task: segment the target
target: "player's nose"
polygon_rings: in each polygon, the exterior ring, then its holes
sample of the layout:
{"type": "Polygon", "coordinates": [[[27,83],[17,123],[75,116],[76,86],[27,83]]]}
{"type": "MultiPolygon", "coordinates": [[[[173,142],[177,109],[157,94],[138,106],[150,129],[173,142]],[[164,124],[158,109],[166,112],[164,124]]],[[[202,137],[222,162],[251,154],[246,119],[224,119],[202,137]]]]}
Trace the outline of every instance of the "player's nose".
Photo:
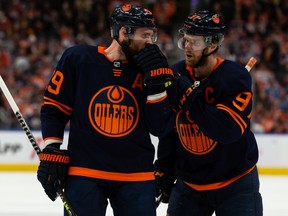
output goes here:
{"type": "Polygon", "coordinates": [[[153,40],[151,36],[150,36],[146,38],[146,44],[153,44],[153,40]]]}

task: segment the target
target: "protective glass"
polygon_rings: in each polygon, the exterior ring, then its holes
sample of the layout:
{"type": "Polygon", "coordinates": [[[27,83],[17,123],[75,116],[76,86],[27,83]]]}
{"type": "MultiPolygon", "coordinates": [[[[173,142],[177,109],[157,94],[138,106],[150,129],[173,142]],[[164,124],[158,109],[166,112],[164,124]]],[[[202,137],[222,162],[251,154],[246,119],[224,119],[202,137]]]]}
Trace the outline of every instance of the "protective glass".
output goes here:
{"type": "Polygon", "coordinates": [[[151,43],[155,43],[157,40],[157,31],[156,29],[152,29],[152,31],[137,31],[133,33],[135,34],[130,34],[129,33],[128,38],[132,40],[143,41],[148,41],[146,40],[153,42],[151,43]]]}
{"type": "Polygon", "coordinates": [[[196,50],[194,51],[201,50],[202,50],[206,48],[207,47],[207,43],[204,42],[204,38],[203,37],[195,38],[196,39],[190,38],[183,36],[178,41],[178,47],[182,50],[187,49],[196,50]]]}

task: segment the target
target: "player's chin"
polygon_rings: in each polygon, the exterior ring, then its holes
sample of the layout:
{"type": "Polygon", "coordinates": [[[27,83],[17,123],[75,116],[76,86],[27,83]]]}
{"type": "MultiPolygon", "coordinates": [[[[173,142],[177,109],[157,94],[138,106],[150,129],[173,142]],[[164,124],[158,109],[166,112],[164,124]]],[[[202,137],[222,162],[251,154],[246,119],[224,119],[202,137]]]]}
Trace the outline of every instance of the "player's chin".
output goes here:
{"type": "Polygon", "coordinates": [[[193,67],[194,65],[192,62],[185,60],[186,65],[189,66],[193,67]]]}
{"type": "Polygon", "coordinates": [[[139,53],[140,51],[140,49],[133,47],[128,47],[126,51],[127,54],[128,52],[130,56],[133,56],[139,53]]]}
{"type": "Polygon", "coordinates": [[[192,66],[194,61],[194,57],[192,55],[188,54],[185,55],[185,60],[187,65],[192,66]]]}

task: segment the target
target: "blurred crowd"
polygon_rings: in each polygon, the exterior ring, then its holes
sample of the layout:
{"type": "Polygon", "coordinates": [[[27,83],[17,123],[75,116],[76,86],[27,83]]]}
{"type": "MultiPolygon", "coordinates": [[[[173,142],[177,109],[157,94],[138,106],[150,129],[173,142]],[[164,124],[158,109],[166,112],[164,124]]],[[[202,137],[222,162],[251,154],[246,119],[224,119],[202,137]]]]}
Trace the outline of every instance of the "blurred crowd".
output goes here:
{"type": "MultiPolygon", "coordinates": [[[[181,24],[188,14],[200,9],[208,9],[223,15],[228,28],[224,42],[219,52],[219,56],[245,64],[252,55],[258,60],[251,72],[253,78],[254,106],[252,122],[252,130],[257,133],[288,133],[288,9],[288,1],[284,0],[195,0],[143,0],[128,2],[144,6],[151,10],[155,16],[158,28],[158,38],[157,43],[166,56],[171,64],[184,58],[177,47],[177,31],[181,24]]],[[[47,1],[35,0],[0,0],[0,72],[27,123],[31,129],[40,129],[39,115],[44,90],[51,75],[61,55],[65,49],[76,44],[107,45],[111,42],[108,19],[114,7],[125,1],[85,0],[51,0],[47,1]]],[[[19,129],[19,124],[4,96],[0,94],[0,129],[19,129]]]]}

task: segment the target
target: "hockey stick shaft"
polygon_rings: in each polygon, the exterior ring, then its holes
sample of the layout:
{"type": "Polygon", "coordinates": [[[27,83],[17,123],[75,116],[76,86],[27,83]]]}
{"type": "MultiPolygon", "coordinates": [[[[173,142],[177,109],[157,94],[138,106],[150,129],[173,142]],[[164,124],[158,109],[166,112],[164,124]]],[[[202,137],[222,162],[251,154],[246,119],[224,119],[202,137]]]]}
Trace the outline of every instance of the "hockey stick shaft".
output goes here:
{"type": "Polygon", "coordinates": [[[251,57],[245,67],[249,73],[250,71],[256,63],[257,62],[256,58],[252,57],[251,57]]]}
{"type": "Polygon", "coordinates": [[[21,114],[17,105],[12,96],[5,83],[1,76],[0,77],[0,86],[4,95],[17,118],[22,128],[25,132],[29,140],[32,145],[38,156],[39,158],[39,154],[41,153],[41,150],[38,145],[26,122],[21,114]]]}
{"type": "MultiPolygon", "coordinates": [[[[31,131],[25,120],[20,111],[16,103],[6,85],[0,74],[0,87],[9,104],[17,118],[22,128],[25,132],[36,153],[37,153],[38,158],[40,156],[41,150],[39,146],[36,141],[36,140],[31,131]]],[[[66,197],[63,191],[62,191],[58,186],[57,191],[63,203],[66,210],[69,214],[71,216],[77,216],[75,212],[72,209],[66,198],[66,197]]]]}
{"type": "MultiPolygon", "coordinates": [[[[256,58],[252,57],[250,57],[250,58],[245,66],[246,69],[249,73],[250,71],[256,63],[257,62],[256,58]]],[[[156,208],[158,208],[158,207],[162,201],[163,198],[161,193],[157,198],[156,196],[156,208]]]]}

